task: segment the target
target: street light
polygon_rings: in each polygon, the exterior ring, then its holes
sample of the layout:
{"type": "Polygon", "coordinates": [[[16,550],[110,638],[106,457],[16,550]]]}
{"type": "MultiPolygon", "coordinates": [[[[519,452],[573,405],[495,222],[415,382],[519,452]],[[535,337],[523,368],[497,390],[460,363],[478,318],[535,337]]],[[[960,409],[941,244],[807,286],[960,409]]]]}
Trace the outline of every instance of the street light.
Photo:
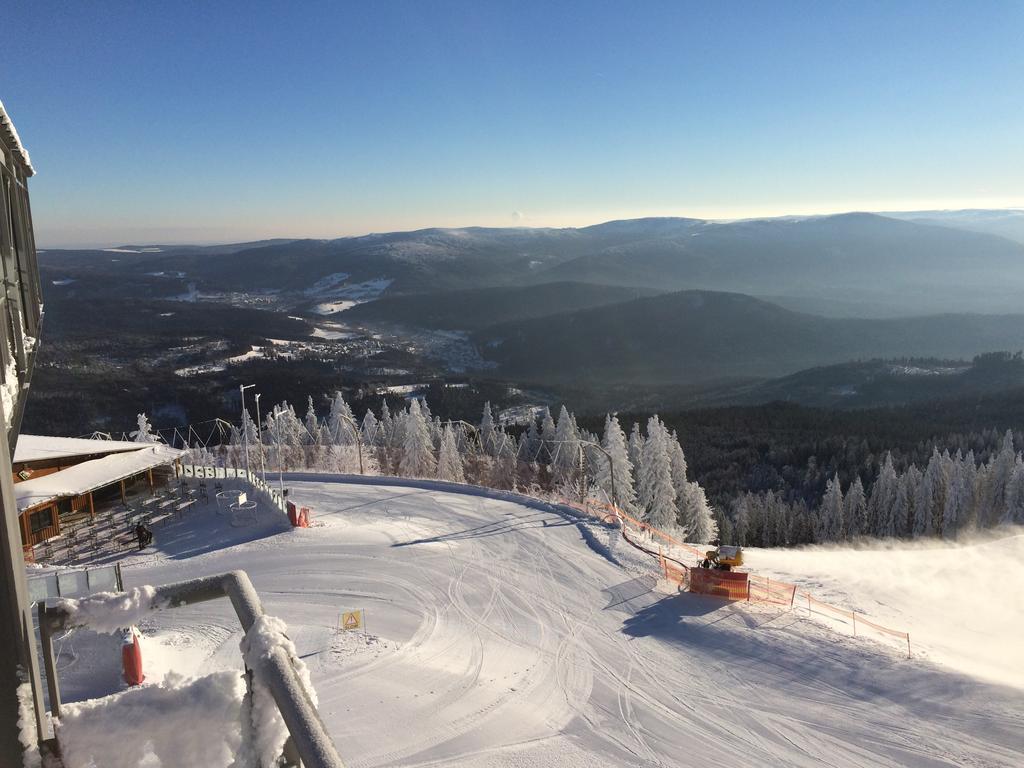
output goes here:
{"type": "Polygon", "coordinates": [[[262,425],[259,402],[260,401],[261,393],[256,393],[255,397],[257,417],[257,433],[259,444],[259,450],[262,482],[265,484],[266,480],[265,466],[263,444],[262,437],[262,425]]]}
{"type": "Polygon", "coordinates": [[[281,440],[281,421],[280,417],[285,411],[282,406],[276,405],[274,409],[274,431],[277,445],[279,472],[279,486],[281,499],[284,500],[285,496],[283,481],[283,458],[281,440]]]}
{"type": "Polygon", "coordinates": [[[249,463],[248,436],[248,431],[246,427],[245,419],[247,412],[246,412],[244,395],[246,390],[255,387],[255,383],[248,385],[240,385],[240,389],[242,412],[241,424],[243,433],[243,443],[245,454],[245,460],[246,476],[251,482],[251,477],[249,463]]]}

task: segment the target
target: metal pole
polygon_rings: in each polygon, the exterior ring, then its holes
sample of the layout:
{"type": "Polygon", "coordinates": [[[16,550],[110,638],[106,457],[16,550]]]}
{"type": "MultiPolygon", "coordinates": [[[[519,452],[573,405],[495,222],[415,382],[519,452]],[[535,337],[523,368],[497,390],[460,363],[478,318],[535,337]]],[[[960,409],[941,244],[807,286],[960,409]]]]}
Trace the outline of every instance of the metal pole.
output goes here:
{"type": "Polygon", "coordinates": [[[259,402],[262,393],[256,393],[255,398],[256,402],[257,422],[257,434],[259,442],[259,450],[261,470],[261,477],[264,484],[266,483],[266,478],[263,446],[262,433],[262,426],[259,402]]]}
{"type": "Polygon", "coordinates": [[[275,414],[274,429],[276,438],[278,453],[279,477],[279,488],[282,501],[284,501],[283,472],[283,458],[281,440],[280,414],[284,412],[279,406],[275,406],[275,414]]]}
{"type": "Polygon", "coordinates": [[[245,466],[247,479],[250,475],[248,441],[248,431],[246,427],[246,417],[247,413],[245,408],[244,395],[245,390],[256,386],[252,384],[248,385],[240,385],[241,403],[241,408],[242,412],[241,423],[243,434],[243,443],[245,454],[245,466]]]}

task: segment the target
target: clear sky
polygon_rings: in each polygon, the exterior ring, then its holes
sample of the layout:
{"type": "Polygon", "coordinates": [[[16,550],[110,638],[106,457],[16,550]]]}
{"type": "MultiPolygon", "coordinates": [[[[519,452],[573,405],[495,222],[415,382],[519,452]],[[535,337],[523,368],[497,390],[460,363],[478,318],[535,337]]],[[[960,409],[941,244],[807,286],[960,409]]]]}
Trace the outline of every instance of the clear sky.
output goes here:
{"type": "Polygon", "coordinates": [[[30,185],[40,246],[245,240],[276,236],[326,237],[438,225],[572,226],[647,214],[722,218],[853,210],[1022,206],[1024,197],[1024,2],[652,2],[292,2],[66,2],[7,0],[1,12],[0,94],[39,172],[30,185]]]}

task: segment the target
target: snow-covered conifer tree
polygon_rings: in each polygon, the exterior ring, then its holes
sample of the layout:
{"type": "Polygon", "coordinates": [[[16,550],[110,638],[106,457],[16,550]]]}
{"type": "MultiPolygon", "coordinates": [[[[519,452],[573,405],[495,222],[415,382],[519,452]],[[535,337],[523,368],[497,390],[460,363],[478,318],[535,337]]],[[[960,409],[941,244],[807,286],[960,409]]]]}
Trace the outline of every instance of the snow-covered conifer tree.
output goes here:
{"type": "Polygon", "coordinates": [[[841,539],[843,528],[843,516],[844,510],[843,497],[838,474],[827,482],[825,493],[822,500],[819,519],[818,540],[822,542],[835,541],[841,539]]]}
{"type": "Polygon", "coordinates": [[[678,509],[675,502],[676,492],[672,483],[671,466],[667,443],[667,433],[657,416],[651,416],[647,426],[647,436],[642,448],[637,484],[638,502],[644,510],[646,522],[658,529],[667,531],[675,526],[678,515],[678,509]]]}
{"type": "Polygon", "coordinates": [[[571,486],[578,481],[579,467],[579,445],[575,420],[563,404],[561,408],[551,451],[552,455],[552,472],[555,485],[563,487],[571,486]]]}
{"type": "Polygon", "coordinates": [[[153,429],[145,413],[139,413],[137,416],[137,429],[131,432],[129,436],[135,443],[156,443],[163,442],[159,435],[153,429]]]}
{"type": "Polygon", "coordinates": [[[847,535],[852,538],[860,536],[867,532],[866,517],[867,504],[863,484],[858,474],[851,484],[845,497],[844,521],[845,521],[847,535]]]}
{"type": "Polygon", "coordinates": [[[627,513],[634,514],[636,509],[636,496],[634,486],[634,467],[629,457],[626,437],[616,416],[607,415],[605,425],[604,434],[601,444],[605,453],[595,457],[593,472],[595,484],[603,490],[611,500],[613,491],[615,495],[614,501],[627,513]],[[614,471],[614,485],[611,479],[614,471]]]}
{"type": "Polygon", "coordinates": [[[465,482],[465,478],[462,461],[456,442],[455,434],[449,424],[442,428],[440,445],[437,464],[437,477],[442,480],[461,483],[465,482]]]}
{"type": "Polygon", "coordinates": [[[402,476],[423,478],[436,476],[436,462],[428,424],[418,401],[414,399],[410,402],[409,409],[403,419],[403,440],[401,456],[399,462],[399,471],[402,476]]]}
{"type": "Polygon", "coordinates": [[[872,487],[867,509],[867,519],[864,532],[873,531],[878,535],[883,537],[895,535],[900,527],[893,510],[893,506],[896,500],[897,482],[898,480],[891,453],[887,452],[878,476],[872,487]]]}
{"type": "Polygon", "coordinates": [[[332,399],[327,424],[331,444],[338,446],[350,446],[355,444],[357,439],[356,432],[357,426],[355,418],[351,408],[345,400],[341,391],[336,391],[332,399]]]}
{"type": "Polygon", "coordinates": [[[484,406],[482,418],[479,428],[479,435],[483,451],[488,455],[492,456],[496,455],[497,445],[497,436],[490,403],[488,400],[484,406]]]}

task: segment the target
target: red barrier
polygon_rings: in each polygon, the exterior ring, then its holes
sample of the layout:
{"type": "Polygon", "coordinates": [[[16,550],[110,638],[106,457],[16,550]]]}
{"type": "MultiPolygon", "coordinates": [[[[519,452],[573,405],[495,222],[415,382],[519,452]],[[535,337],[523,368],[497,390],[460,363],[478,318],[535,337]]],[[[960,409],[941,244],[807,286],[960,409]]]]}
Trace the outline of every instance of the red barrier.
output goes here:
{"type": "Polygon", "coordinates": [[[703,568],[695,568],[690,570],[690,592],[714,596],[730,600],[748,600],[748,573],[736,571],[721,571],[703,568]]]}
{"type": "Polygon", "coordinates": [[[122,663],[124,680],[128,685],[133,686],[141,684],[146,679],[143,672],[141,650],[138,631],[132,627],[123,631],[122,640],[122,663]]]}

